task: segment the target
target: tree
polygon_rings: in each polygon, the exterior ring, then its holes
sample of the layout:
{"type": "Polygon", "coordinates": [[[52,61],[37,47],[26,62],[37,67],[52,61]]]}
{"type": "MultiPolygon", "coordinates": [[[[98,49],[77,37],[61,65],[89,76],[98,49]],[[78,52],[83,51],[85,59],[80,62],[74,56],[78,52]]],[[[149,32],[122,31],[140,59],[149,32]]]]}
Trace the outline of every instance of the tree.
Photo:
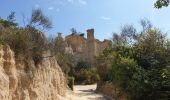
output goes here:
{"type": "Polygon", "coordinates": [[[138,36],[138,43],[137,41],[136,46],[138,54],[137,60],[139,65],[147,69],[149,68],[149,69],[153,67],[157,67],[159,66],[163,68],[164,66],[165,68],[167,64],[166,60],[167,58],[166,54],[167,55],[166,49],[165,47],[166,39],[166,35],[161,32],[160,30],[156,29],[152,29],[148,30],[146,33],[142,34],[139,38],[138,36]]]}
{"type": "MultiPolygon", "coordinates": [[[[13,39],[7,39],[13,42],[8,42],[16,54],[21,54],[26,57],[25,58],[29,57],[30,58],[31,56],[34,61],[36,65],[37,64],[44,58],[42,55],[43,52],[48,50],[49,48],[49,46],[46,38],[43,32],[41,31],[46,30],[48,30],[52,28],[52,23],[48,17],[44,15],[44,14],[41,9],[33,9],[32,12],[31,16],[29,20],[27,23],[26,27],[18,28],[15,30],[16,32],[15,34],[12,30],[11,33],[12,34],[11,37],[13,39]],[[22,54],[21,52],[22,50],[22,54]]],[[[11,22],[14,21],[15,13],[12,12],[8,17],[7,19],[11,22]]]]}
{"type": "Polygon", "coordinates": [[[4,27],[13,28],[13,29],[17,27],[17,25],[19,24],[15,23],[15,12],[11,12],[9,16],[8,16],[6,20],[2,19],[1,18],[0,22],[0,24],[1,22],[4,27]]]}
{"type": "Polygon", "coordinates": [[[7,18],[8,21],[10,22],[14,22],[15,20],[15,12],[11,12],[11,13],[7,18]]]}
{"type": "Polygon", "coordinates": [[[169,5],[170,1],[168,0],[157,0],[154,5],[156,9],[157,7],[158,9],[163,7],[167,7],[169,5]]]}
{"type": "Polygon", "coordinates": [[[73,35],[77,34],[77,30],[75,28],[71,28],[70,31],[71,31],[73,35]]]}
{"type": "Polygon", "coordinates": [[[50,19],[46,16],[45,16],[40,8],[36,9],[34,9],[33,8],[32,13],[29,24],[26,26],[34,27],[32,28],[37,28],[42,31],[46,29],[47,30],[52,28],[52,23],[50,19]]]}
{"type": "Polygon", "coordinates": [[[147,19],[145,18],[140,20],[140,24],[142,27],[142,32],[140,33],[145,33],[146,32],[150,29],[152,28],[152,23],[147,19]]]}
{"type": "MultiPolygon", "coordinates": [[[[128,43],[123,43],[125,38],[126,39],[127,39],[132,36],[131,34],[135,33],[133,28],[125,26],[121,31],[120,34],[114,34],[113,37],[113,41],[116,45],[111,49],[103,52],[103,55],[108,55],[112,57],[106,59],[105,60],[103,56],[101,56],[104,60],[106,63],[108,59],[109,61],[110,59],[112,65],[111,71],[112,72],[108,75],[109,71],[103,71],[103,69],[102,68],[103,73],[99,73],[102,77],[107,75],[109,78],[105,77],[108,80],[105,80],[101,78],[104,82],[108,81],[112,81],[113,85],[116,86],[117,93],[123,93],[123,96],[125,96],[127,100],[170,100],[170,57],[169,53],[170,49],[169,48],[170,43],[167,39],[165,34],[157,28],[153,28],[152,25],[149,20],[142,20],[140,24],[142,25],[142,31],[136,32],[137,34],[137,38],[132,42],[130,41],[125,41],[128,43]],[[129,42],[130,42],[131,45],[129,45],[129,42]]],[[[107,69],[106,65],[102,64],[104,65],[104,69],[107,69]]],[[[100,64],[101,60],[97,63],[100,64]]],[[[101,67],[99,64],[100,70],[99,68],[100,71],[101,67]]]]}
{"type": "Polygon", "coordinates": [[[29,47],[32,52],[32,56],[35,62],[38,62],[43,58],[45,57],[42,57],[42,52],[47,50],[48,48],[49,50],[49,44],[48,46],[47,40],[45,36],[42,31],[51,29],[52,27],[52,23],[50,19],[46,16],[40,8],[36,9],[33,9],[32,12],[32,16],[31,14],[30,20],[26,26],[25,28],[26,32],[25,33],[30,40],[30,44],[31,43],[29,47]]]}
{"type": "Polygon", "coordinates": [[[124,25],[121,29],[121,33],[120,33],[123,40],[123,42],[127,44],[127,42],[129,46],[130,45],[133,43],[133,39],[137,38],[136,37],[136,29],[132,26],[134,25],[124,25]]]}

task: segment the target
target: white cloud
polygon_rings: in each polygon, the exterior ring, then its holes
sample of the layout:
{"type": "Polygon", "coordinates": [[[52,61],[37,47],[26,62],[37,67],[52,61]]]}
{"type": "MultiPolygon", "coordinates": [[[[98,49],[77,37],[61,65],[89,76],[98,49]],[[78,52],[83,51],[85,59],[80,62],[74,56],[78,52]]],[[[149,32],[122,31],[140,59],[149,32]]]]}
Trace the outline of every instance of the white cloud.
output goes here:
{"type": "Polygon", "coordinates": [[[48,8],[48,10],[53,10],[55,8],[51,6],[51,7],[48,8]]]}
{"type": "Polygon", "coordinates": [[[73,0],[67,0],[68,2],[73,3],[75,1],[73,0]]]}
{"type": "Polygon", "coordinates": [[[84,0],[78,0],[79,3],[85,5],[88,3],[84,0]]]}
{"type": "Polygon", "coordinates": [[[80,4],[85,5],[87,4],[86,0],[67,0],[67,2],[72,3],[76,3],[80,4]]]}
{"type": "Polygon", "coordinates": [[[41,5],[37,4],[36,3],[35,8],[39,8],[40,6],[41,5]]]}
{"type": "Polygon", "coordinates": [[[104,16],[99,17],[103,20],[111,20],[112,18],[104,16]]]}

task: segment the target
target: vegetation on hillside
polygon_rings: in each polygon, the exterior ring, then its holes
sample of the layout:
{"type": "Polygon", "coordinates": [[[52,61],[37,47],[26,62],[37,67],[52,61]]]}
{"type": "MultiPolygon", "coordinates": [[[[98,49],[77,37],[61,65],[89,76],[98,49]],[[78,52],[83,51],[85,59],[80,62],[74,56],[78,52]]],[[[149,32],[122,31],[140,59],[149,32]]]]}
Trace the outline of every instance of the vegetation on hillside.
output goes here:
{"type": "MultiPolygon", "coordinates": [[[[12,50],[14,51],[16,60],[24,62],[25,66],[24,67],[27,72],[29,72],[31,69],[29,64],[28,66],[28,64],[31,59],[33,60],[35,65],[39,64],[44,57],[43,58],[43,53],[44,51],[48,51],[49,47],[49,44],[43,32],[43,31],[48,30],[52,27],[52,24],[48,17],[46,17],[43,13],[41,9],[34,9],[33,8],[32,13],[28,22],[25,22],[25,26],[19,26],[15,19],[15,12],[11,12],[11,14],[6,18],[8,19],[0,19],[0,44],[3,45],[9,45],[12,50]]],[[[23,20],[25,20],[24,18],[23,20]]]]}
{"type": "Polygon", "coordinates": [[[170,43],[166,36],[162,31],[158,29],[153,27],[151,23],[147,20],[142,20],[141,23],[142,27],[142,31],[138,32],[136,30],[132,25],[126,25],[122,28],[120,33],[114,33],[113,36],[113,47],[111,48],[105,49],[101,55],[99,56],[97,61],[99,62],[98,68],[102,83],[109,82],[107,81],[112,82],[112,84],[116,86],[118,95],[122,95],[126,97],[127,100],[169,100],[170,98],[170,57],[169,53],[170,49],[170,43]]]}

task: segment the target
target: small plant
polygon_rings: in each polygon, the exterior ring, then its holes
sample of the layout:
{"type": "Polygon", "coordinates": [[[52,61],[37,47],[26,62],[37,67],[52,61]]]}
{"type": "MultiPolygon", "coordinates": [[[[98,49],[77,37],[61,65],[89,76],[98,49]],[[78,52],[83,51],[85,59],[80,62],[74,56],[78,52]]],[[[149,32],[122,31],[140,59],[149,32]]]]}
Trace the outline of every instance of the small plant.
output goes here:
{"type": "Polygon", "coordinates": [[[74,77],[68,77],[68,85],[69,87],[73,92],[74,88],[74,77]]]}
{"type": "Polygon", "coordinates": [[[92,67],[93,68],[82,68],[78,71],[76,71],[75,75],[76,83],[81,84],[92,84],[97,82],[101,79],[100,78],[97,72],[97,69],[92,67]]]}

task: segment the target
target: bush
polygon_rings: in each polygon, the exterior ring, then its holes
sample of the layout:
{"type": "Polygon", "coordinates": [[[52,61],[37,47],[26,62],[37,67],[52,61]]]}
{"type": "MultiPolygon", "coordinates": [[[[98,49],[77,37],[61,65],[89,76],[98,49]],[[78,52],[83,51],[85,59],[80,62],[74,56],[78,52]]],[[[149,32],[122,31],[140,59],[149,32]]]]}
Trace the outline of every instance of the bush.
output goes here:
{"type": "Polygon", "coordinates": [[[71,90],[74,90],[74,77],[68,77],[68,85],[71,90]]]}
{"type": "Polygon", "coordinates": [[[75,68],[75,71],[80,71],[82,69],[87,69],[91,67],[90,63],[82,61],[78,62],[75,68]]]}
{"type": "Polygon", "coordinates": [[[100,81],[105,82],[106,81],[110,81],[111,80],[111,76],[112,64],[112,60],[115,54],[112,50],[111,48],[107,48],[103,50],[102,54],[99,54],[101,55],[97,57],[96,60],[97,71],[99,75],[100,79],[100,81]]]}
{"type": "Polygon", "coordinates": [[[97,69],[95,68],[90,68],[86,69],[82,68],[83,69],[79,69],[81,70],[75,73],[76,84],[77,83],[82,84],[92,84],[98,82],[100,79],[99,74],[98,76],[97,69]]]}
{"type": "Polygon", "coordinates": [[[147,79],[145,75],[146,75],[145,71],[140,67],[137,64],[133,59],[122,57],[119,58],[121,59],[117,62],[113,62],[112,77],[113,78],[112,81],[122,93],[122,94],[126,94],[126,95],[129,100],[141,100],[141,98],[146,97],[143,94],[145,87],[143,86],[147,85],[147,79]]]}
{"type": "MultiPolygon", "coordinates": [[[[119,41],[114,42],[117,43],[111,50],[104,50],[102,54],[100,56],[102,60],[103,64],[98,63],[98,67],[100,76],[104,82],[111,81],[116,87],[117,92],[126,97],[127,100],[169,100],[170,98],[170,75],[169,64],[170,59],[169,50],[170,52],[169,44],[165,41],[168,41],[165,36],[162,32],[156,29],[147,29],[149,30],[145,31],[141,34],[137,35],[137,39],[130,43],[130,42],[126,41],[127,43],[120,41],[124,44],[118,44],[119,41]],[[111,64],[111,69],[108,69],[108,66],[110,62],[111,64]],[[110,73],[108,75],[108,72],[112,72],[110,73]],[[104,71],[106,70],[107,72],[104,71]]],[[[127,40],[128,36],[124,39],[127,40]]],[[[116,38],[117,41],[120,38],[116,38]]],[[[117,36],[123,38],[125,37],[117,36]]]]}

